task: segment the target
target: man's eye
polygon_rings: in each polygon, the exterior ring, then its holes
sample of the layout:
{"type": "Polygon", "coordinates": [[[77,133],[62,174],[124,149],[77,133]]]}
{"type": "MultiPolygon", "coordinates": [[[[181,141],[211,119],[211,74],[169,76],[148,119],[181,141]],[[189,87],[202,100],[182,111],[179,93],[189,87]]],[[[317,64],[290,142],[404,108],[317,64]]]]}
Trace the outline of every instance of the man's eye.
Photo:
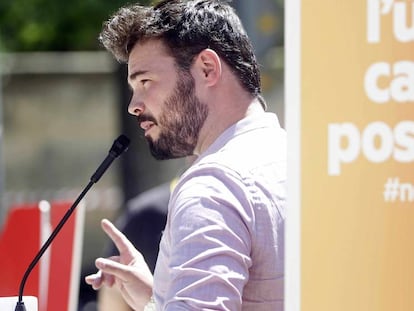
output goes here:
{"type": "Polygon", "coordinates": [[[142,85],[145,85],[148,81],[149,83],[149,79],[142,79],[141,82],[142,85]]]}

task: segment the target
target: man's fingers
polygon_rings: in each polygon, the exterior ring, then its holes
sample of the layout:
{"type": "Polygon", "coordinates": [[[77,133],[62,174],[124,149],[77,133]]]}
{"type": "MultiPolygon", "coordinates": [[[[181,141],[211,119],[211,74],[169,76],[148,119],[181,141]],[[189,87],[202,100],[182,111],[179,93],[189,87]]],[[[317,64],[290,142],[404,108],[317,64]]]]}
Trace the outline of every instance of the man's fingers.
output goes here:
{"type": "Polygon", "coordinates": [[[93,289],[96,290],[100,289],[103,285],[103,279],[101,271],[98,271],[97,273],[86,276],[85,279],[86,283],[92,286],[93,289]]]}
{"type": "Polygon", "coordinates": [[[97,290],[104,286],[104,285],[110,287],[114,284],[115,281],[113,276],[103,273],[100,269],[97,273],[89,275],[85,277],[85,282],[90,285],[91,285],[93,289],[97,290]]]}
{"type": "Polygon", "coordinates": [[[98,258],[95,262],[96,267],[100,269],[103,273],[105,275],[109,275],[116,278],[122,280],[120,281],[125,282],[131,279],[132,275],[131,274],[131,267],[115,261],[103,258],[98,258]]]}
{"type": "Polygon", "coordinates": [[[105,219],[103,219],[101,223],[102,227],[105,232],[111,239],[121,254],[127,252],[131,253],[131,254],[136,251],[135,247],[132,244],[126,237],[123,233],[118,230],[109,220],[105,219]]]}
{"type": "Polygon", "coordinates": [[[97,273],[89,275],[85,277],[85,282],[90,285],[96,290],[100,288],[102,284],[101,274],[100,272],[102,271],[98,271],[97,273]]]}

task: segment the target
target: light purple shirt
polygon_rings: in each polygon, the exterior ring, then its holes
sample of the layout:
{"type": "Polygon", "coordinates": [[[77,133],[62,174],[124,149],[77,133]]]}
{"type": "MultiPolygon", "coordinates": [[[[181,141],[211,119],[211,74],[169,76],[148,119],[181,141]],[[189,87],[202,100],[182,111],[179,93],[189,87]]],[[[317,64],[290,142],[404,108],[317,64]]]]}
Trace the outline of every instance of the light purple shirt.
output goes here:
{"type": "Polygon", "coordinates": [[[170,202],[167,222],[160,245],[160,250],[154,276],[154,296],[158,310],[231,310],[278,311],[283,309],[284,265],[284,232],[286,185],[286,133],[280,126],[275,113],[259,113],[241,120],[226,130],[197,160],[181,177],[172,194],[170,202]]]}

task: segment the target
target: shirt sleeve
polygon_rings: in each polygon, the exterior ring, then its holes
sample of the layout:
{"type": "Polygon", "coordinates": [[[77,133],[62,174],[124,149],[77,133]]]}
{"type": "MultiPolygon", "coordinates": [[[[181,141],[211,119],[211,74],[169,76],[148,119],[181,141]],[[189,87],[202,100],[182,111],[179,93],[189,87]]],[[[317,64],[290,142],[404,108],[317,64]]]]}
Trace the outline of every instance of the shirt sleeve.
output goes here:
{"type": "Polygon", "coordinates": [[[252,215],[249,211],[249,201],[241,183],[238,179],[221,173],[217,174],[209,174],[191,177],[189,181],[184,183],[173,198],[173,208],[171,216],[170,235],[172,249],[169,263],[172,281],[167,296],[166,310],[241,310],[243,290],[249,276],[251,241],[251,229],[252,215]]]}

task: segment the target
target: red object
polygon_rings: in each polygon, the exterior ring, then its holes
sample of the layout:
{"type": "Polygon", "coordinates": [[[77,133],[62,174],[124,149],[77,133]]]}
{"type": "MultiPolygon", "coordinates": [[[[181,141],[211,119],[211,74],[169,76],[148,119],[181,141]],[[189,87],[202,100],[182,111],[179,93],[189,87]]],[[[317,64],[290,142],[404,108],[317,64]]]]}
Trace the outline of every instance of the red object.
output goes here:
{"type": "MultiPolygon", "coordinates": [[[[39,311],[59,310],[66,311],[77,310],[77,304],[80,269],[83,228],[83,208],[80,204],[56,237],[40,261],[31,272],[24,288],[24,294],[39,297],[39,311]],[[40,283],[41,274],[46,276],[47,282],[40,283]],[[40,286],[47,286],[46,290],[41,290],[40,286]]],[[[55,227],[73,203],[65,202],[51,202],[50,215],[41,212],[38,203],[24,204],[12,207],[0,236],[0,296],[18,296],[20,283],[26,270],[41,246],[41,231],[49,228],[49,232],[55,227]],[[40,227],[43,222],[43,228],[40,227]]],[[[50,235],[47,233],[46,238],[50,235]]]]}

